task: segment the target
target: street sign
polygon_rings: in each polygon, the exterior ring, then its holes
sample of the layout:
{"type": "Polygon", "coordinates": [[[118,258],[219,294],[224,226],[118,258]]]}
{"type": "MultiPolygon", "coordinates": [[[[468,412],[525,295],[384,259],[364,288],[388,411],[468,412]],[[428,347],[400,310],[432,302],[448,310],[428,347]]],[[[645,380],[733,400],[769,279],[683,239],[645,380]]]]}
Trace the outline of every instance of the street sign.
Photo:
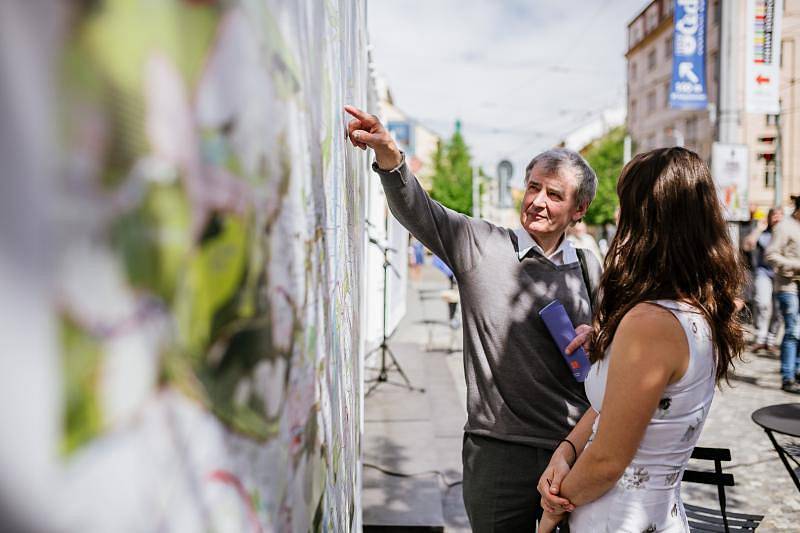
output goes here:
{"type": "Polygon", "coordinates": [[[705,109],[708,103],[706,91],[705,74],[706,0],[675,0],[674,15],[673,60],[673,70],[669,100],[670,107],[676,109],[705,109]]]}
{"type": "Polygon", "coordinates": [[[746,111],[750,113],[776,114],[780,113],[779,100],[781,38],[781,24],[783,8],[783,0],[747,0],[746,13],[746,39],[745,43],[746,53],[746,111]]]}
{"type": "Polygon", "coordinates": [[[748,221],[750,217],[748,196],[749,188],[748,163],[749,151],[747,145],[714,143],[712,150],[712,175],[715,182],[720,200],[725,209],[726,221],[748,221]]]}

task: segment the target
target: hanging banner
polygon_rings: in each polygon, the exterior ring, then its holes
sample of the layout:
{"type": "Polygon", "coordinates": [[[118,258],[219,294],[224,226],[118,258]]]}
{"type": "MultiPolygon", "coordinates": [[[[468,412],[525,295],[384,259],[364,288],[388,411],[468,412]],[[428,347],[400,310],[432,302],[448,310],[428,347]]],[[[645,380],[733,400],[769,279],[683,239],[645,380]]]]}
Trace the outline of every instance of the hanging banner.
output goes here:
{"type": "Polygon", "coordinates": [[[783,0],[747,0],[746,15],[746,111],[750,113],[779,114],[779,102],[780,61],[781,45],[781,24],[783,8],[783,0]]]}
{"type": "Polygon", "coordinates": [[[716,185],[719,197],[725,209],[726,221],[746,221],[750,220],[748,194],[749,190],[748,167],[749,150],[747,145],[714,143],[712,149],[712,175],[716,185]]]}
{"type": "Polygon", "coordinates": [[[669,103],[672,109],[705,109],[708,103],[706,91],[705,72],[706,0],[676,0],[674,11],[673,66],[669,103]]]}

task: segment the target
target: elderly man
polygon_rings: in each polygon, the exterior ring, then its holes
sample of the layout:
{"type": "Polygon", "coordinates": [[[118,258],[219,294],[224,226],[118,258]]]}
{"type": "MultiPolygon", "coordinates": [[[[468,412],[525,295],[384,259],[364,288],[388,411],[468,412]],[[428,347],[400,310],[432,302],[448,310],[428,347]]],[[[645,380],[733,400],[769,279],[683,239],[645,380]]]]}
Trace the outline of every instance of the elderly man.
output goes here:
{"type": "Polygon", "coordinates": [[[581,219],[595,195],[597,179],[591,168],[577,153],[560,148],[537,155],[526,168],[526,190],[520,213],[521,228],[511,230],[449,210],[429,197],[409,170],[403,154],[377,118],[347,105],[344,109],[354,117],[347,126],[350,139],[356,147],[375,150],[373,168],[380,176],[391,212],[416,238],[445,261],[455,274],[461,297],[468,413],[462,450],[464,501],[473,531],[533,531],[541,510],[536,485],[555,450],[569,465],[576,459],[570,443],[562,441],[588,406],[582,383],[577,383],[536,311],[558,298],[581,333],[570,347],[575,347],[585,340],[591,316],[591,287],[597,287],[601,267],[594,256],[577,251],[564,236],[568,227],[581,219]]]}

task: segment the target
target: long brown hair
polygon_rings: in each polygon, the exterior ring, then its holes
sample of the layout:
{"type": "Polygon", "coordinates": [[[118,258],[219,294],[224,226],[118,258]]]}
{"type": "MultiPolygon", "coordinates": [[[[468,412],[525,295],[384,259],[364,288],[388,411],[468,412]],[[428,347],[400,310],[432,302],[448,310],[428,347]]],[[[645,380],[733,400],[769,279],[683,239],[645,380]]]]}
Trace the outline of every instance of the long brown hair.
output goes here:
{"type": "Polygon", "coordinates": [[[716,380],[727,379],[733,358],[740,356],[744,343],[742,326],[737,317],[736,301],[744,282],[744,271],[728,233],[721,206],[707,165],[694,152],[681,148],[664,148],[637,155],[623,169],[617,185],[620,207],[618,229],[608,251],[600,284],[599,300],[594,319],[595,340],[591,355],[593,362],[603,358],[624,315],[638,303],[658,299],[682,300],[693,305],[703,313],[711,329],[717,360],[716,380]]]}

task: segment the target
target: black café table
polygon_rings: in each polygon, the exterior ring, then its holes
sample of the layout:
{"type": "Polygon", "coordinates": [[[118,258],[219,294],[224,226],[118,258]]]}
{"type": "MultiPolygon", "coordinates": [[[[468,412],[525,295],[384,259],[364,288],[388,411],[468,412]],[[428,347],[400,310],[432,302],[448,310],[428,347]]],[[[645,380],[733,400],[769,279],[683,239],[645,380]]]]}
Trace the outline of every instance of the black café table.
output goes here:
{"type": "Polygon", "coordinates": [[[798,490],[800,491],[800,481],[789,461],[793,461],[798,468],[800,464],[796,458],[797,453],[790,453],[775,440],[774,433],[800,438],[800,403],[789,403],[769,406],[758,409],[752,415],[752,420],[764,429],[787,470],[788,470],[798,490]]]}

